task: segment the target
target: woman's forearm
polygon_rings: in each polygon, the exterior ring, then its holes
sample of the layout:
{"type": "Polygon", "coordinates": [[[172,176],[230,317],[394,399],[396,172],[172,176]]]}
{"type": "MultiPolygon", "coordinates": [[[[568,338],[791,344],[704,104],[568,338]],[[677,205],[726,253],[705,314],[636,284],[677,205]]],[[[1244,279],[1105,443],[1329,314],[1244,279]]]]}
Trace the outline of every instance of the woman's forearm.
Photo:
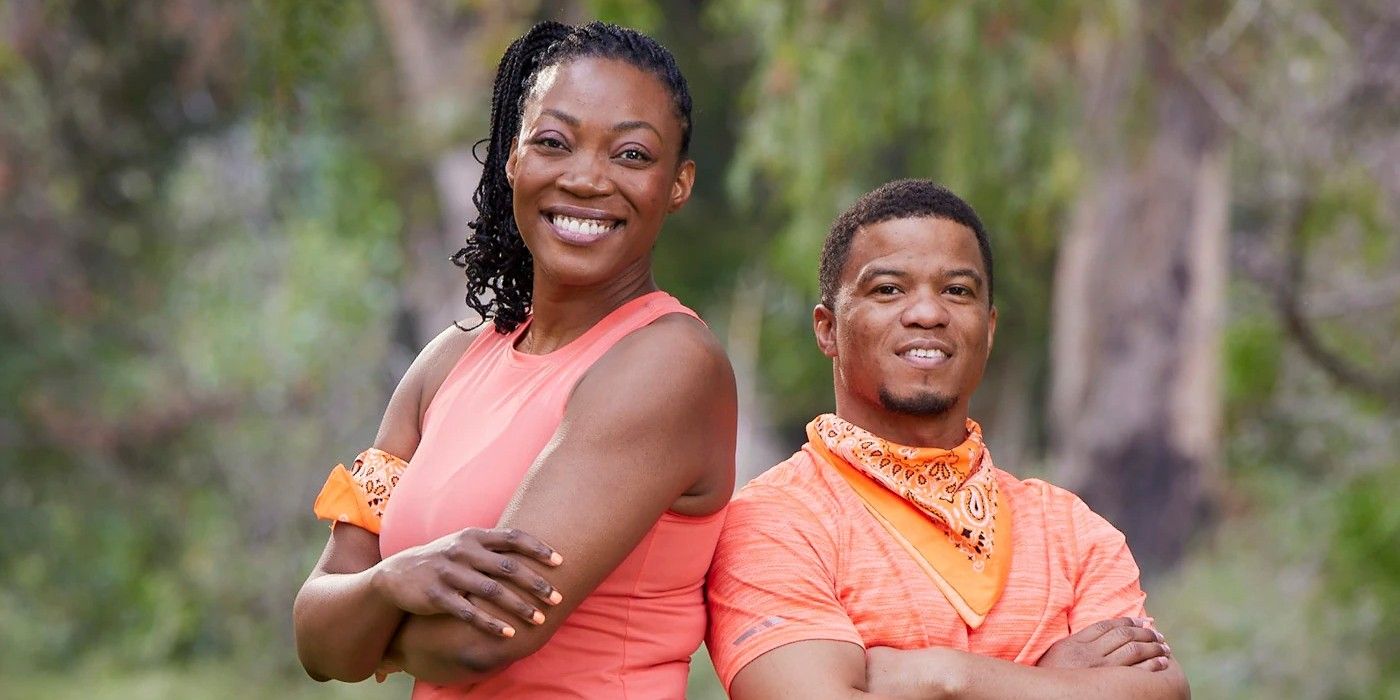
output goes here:
{"type": "Polygon", "coordinates": [[[354,682],[366,679],[380,666],[390,642],[405,616],[403,612],[387,602],[374,591],[374,567],[361,572],[337,574],[323,573],[308,580],[298,594],[293,609],[294,627],[299,659],[309,675],[318,680],[338,680],[354,682]]]}
{"type": "Polygon", "coordinates": [[[510,662],[500,654],[503,640],[485,638],[467,623],[447,615],[421,616],[408,614],[389,643],[384,659],[388,664],[426,682],[445,685],[469,684],[479,682],[502,670],[510,662]]]}

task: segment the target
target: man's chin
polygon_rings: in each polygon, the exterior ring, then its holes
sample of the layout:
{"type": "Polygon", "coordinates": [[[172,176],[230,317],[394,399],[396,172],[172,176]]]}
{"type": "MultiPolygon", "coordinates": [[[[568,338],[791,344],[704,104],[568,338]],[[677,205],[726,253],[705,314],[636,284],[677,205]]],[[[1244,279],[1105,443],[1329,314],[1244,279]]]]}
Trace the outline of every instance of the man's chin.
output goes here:
{"type": "Polygon", "coordinates": [[[932,417],[945,414],[957,404],[957,396],[931,391],[912,392],[905,394],[899,394],[882,387],[879,392],[879,398],[882,408],[889,412],[915,416],[932,417]]]}

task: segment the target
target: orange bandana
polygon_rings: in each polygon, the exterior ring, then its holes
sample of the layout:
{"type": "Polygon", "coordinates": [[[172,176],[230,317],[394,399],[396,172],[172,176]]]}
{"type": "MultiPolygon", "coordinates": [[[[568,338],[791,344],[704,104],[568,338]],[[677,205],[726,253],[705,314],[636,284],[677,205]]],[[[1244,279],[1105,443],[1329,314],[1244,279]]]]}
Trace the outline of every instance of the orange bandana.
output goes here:
{"type": "Polygon", "coordinates": [[[407,465],[401,458],[371,447],[360,454],[350,470],[339,464],[333,469],[312,508],[319,519],[354,524],[376,534],[380,531],[381,519],[389,498],[407,465]]]}
{"type": "Polygon", "coordinates": [[[978,628],[1004,589],[1011,559],[1010,506],[998,498],[998,488],[990,454],[983,442],[979,424],[967,420],[968,439],[952,450],[908,447],[889,442],[834,415],[825,413],[807,425],[810,443],[852,487],[875,518],[907,550],[934,581],[969,627],[978,628]]]}

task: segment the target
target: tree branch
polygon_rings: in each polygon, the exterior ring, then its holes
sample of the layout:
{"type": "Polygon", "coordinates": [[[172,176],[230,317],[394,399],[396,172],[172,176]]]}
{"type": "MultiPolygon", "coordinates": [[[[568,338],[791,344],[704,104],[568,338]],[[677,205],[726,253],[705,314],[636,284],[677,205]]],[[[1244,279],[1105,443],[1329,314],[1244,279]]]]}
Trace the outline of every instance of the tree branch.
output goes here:
{"type": "Polygon", "coordinates": [[[1301,197],[1294,203],[1284,221],[1285,232],[1289,240],[1283,273],[1277,277],[1275,302],[1289,336],[1309,359],[1339,385],[1363,394],[1377,398],[1392,406],[1400,406],[1400,374],[1389,375],[1368,371],[1326,347],[1316,329],[1302,311],[1300,300],[1307,246],[1302,224],[1312,203],[1310,198],[1301,197]]]}

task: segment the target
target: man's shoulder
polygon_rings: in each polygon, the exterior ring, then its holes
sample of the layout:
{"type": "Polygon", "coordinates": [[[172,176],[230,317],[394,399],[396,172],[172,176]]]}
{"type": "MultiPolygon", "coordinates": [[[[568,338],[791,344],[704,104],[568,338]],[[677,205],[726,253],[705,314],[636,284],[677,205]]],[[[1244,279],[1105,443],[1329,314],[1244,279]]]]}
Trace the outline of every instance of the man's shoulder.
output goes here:
{"type": "Polygon", "coordinates": [[[829,495],[831,489],[822,472],[822,468],[805,445],[787,459],[768,469],[741,488],[734,498],[735,502],[748,502],[788,501],[795,498],[804,499],[829,495]]]}
{"type": "Polygon", "coordinates": [[[1021,478],[996,467],[999,488],[1011,499],[1014,508],[1018,503],[1036,502],[1048,512],[1069,514],[1081,509],[1087,511],[1088,507],[1077,494],[1068,489],[1040,478],[1021,478]]]}
{"type": "Polygon", "coordinates": [[[837,495],[823,467],[804,446],[790,457],[766,471],[741,488],[731,503],[727,520],[732,522],[748,520],[752,524],[790,524],[796,521],[822,523],[839,516],[840,510],[837,495]]]}
{"type": "Polygon", "coordinates": [[[1094,511],[1087,503],[1071,490],[1038,478],[1021,479],[998,469],[999,481],[1004,493],[1010,496],[1014,517],[1020,523],[1023,516],[1030,515],[1032,521],[1044,525],[1046,538],[1062,539],[1081,544],[1102,541],[1111,543],[1124,541],[1123,534],[1111,522],[1094,511]]]}

